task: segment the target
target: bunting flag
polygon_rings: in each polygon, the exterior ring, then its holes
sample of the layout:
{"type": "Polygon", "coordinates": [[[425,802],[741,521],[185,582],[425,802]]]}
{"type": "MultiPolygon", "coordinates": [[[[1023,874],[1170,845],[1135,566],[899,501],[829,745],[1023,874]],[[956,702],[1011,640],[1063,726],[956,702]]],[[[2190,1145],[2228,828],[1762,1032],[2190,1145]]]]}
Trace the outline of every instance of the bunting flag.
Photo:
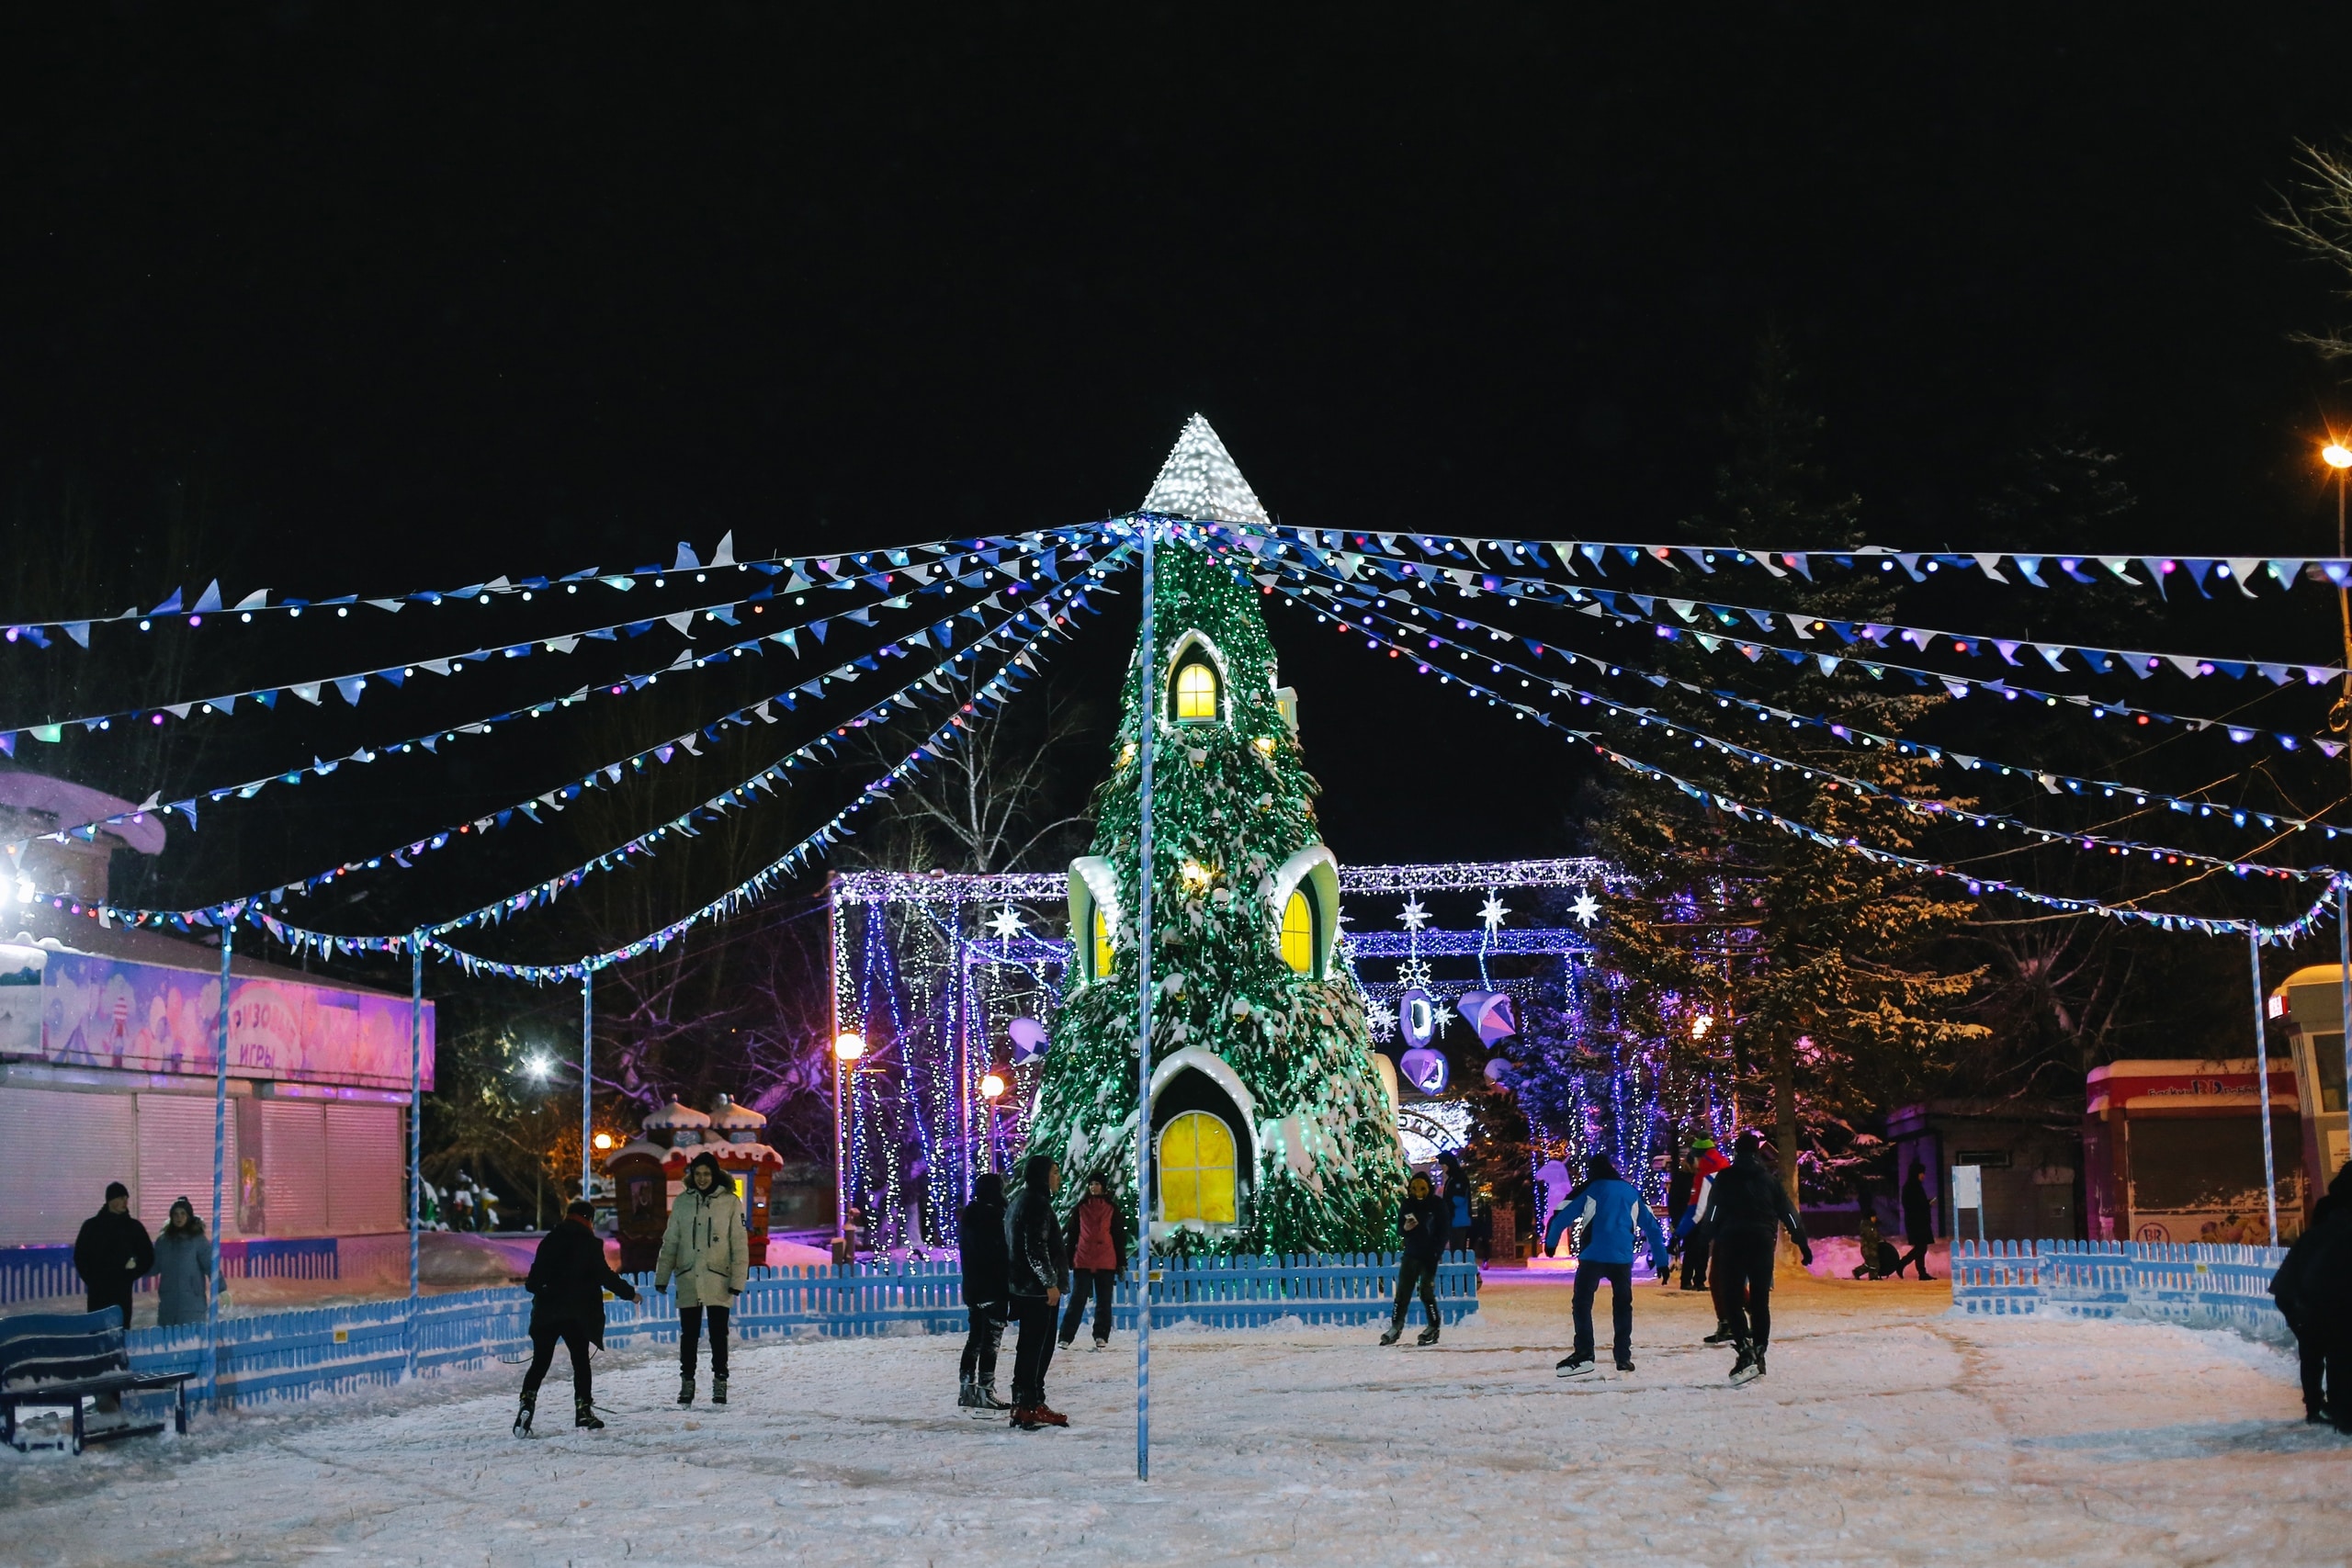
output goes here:
{"type": "MultiPolygon", "coordinates": [[[[2346,829],[2290,814],[2256,811],[2108,780],[2079,776],[1964,753],[1770,705],[1724,688],[1704,687],[1637,665],[1608,660],[1508,632],[1485,622],[1466,618],[1457,610],[1436,609],[1431,612],[1460,629],[1476,629],[1498,643],[1524,644],[1539,660],[1548,652],[1575,667],[1579,661],[1608,676],[1638,678],[1660,688],[1671,686],[1780,725],[1819,728],[1853,747],[1886,747],[1939,763],[1947,760],[1959,768],[2031,779],[2050,793],[2129,798],[2136,806],[2156,806],[2201,818],[2225,817],[2240,829],[2257,824],[2264,831],[2319,830],[2331,840],[2346,829]]],[[[1311,584],[1285,586],[1283,592],[1307,594],[1330,606],[1330,614],[1363,612],[1373,604],[1347,597],[1340,589],[1311,584]]],[[[1387,615],[1381,612],[1402,633],[1426,637],[1435,628],[1387,615]]],[[[1491,658],[1491,651],[1441,637],[1437,638],[1473,659],[1491,658]]],[[[2345,744],[2322,738],[2312,742],[2332,757],[2343,754],[2345,744]]],[[[2235,740],[2249,738],[2245,727],[2184,720],[2229,729],[2235,740]]],[[[1550,685],[1555,693],[1565,689],[1539,671],[1521,671],[1550,685]]],[[[2294,750],[2299,738],[2282,734],[2277,738],[2286,749],[2294,750]]],[[[1408,645],[1403,653],[1419,657],[1408,645]]]]}
{"type": "Polygon", "coordinates": [[[298,619],[305,610],[333,608],[346,615],[350,607],[362,604],[394,614],[411,604],[435,604],[471,601],[485,604],[509,598],[529,603],[537,593],[561,587],[568,594],[592,583],[626,592],[649,578],[658,589],[673,575],[729,570],[790,577],[782,592],[801,592],[814,586],[849,586],[897,571],[926,583],[943,557],[979,552],[992,570],[1003,554],[1028,554],[1051,547],[1096,543],[1131,529],[1126,519],[1109,520],[1004,536],[954,538],[821,559],[777,555],[738,561],[730,532],[723,536],[707,562],[688,544],[678,543],[676,559],[667,569],[656,563],[616,571],[590,567],[558,577],[496,578],[461,587],[367,597],[352,594],[317,600],[284,597],[272,604],[267,590],[256,590],[227,606],[217,579],[189,605],[178,588],[149,611],[131,606],[118,614],[6,623],[0,633],[9,644],[24,640],[47,649],[50,632],[61,632],[86,649],[91,626],[133,622],[144,632],[158,619],[186,614],[192,626],[202,626],[205,615],[236,614],[242,625],[272,612],[298,619]],[[820,571],[829,581],[821,585],[814,580],[820,571]]]}
{"type": "MultiPolygon", "coordinates": [[[[1427,648],[1418,649],[1380,632],[1380,625],[1419,640],[1429,628],[1385,615],[1332,621],[1340,632],[1416,659],[1420,674],[1438,673],[1442,684],[1462,678],[1426,660],[1430,649],[1444,649],[1488,665],[1490,673],[1506,673],[1542,682],[1550,694],[1596,709],[1596,716],[1674,736],[1749,765],[1788,770],[1886,801],[1923,819],[2012,829],[2039,842],[2109,854],[2145,855],[2164,863],[2212,865],[2242,876],[2255,874],[2302,880],[2331,875],[2334,868],[2285,866],[2203,853],[2164,844],[2097,834],[2055,831],[2008,815],[1960,807],[1943,800],[1905,795],[1866,779],[1788,759],[1730,740],[1650,710],[1553,681],[1506,658],[1442,637],[1426,637],[1427,648]]],[[[1308,607],[1311,590],[1282,588],[1286,602],[1308,607]]]]}
{"type": "MultiPolygon", "coordinates": [[[[887,701],[831,729],[689,811],[550,878],[422,930],[434,939],[466,927],[495,923],[545,903],[594,874],[627,868],[673,833],[694,835],[695,822],[755,802],[754,792],[772,795],[792,769],[810,764],[854,729],[889,716],[887,701]]],[[[308,892],[354,870],[379,868],[387,859],[406,867],[408,859],[467,835],[503,828],[518,814],[536,822],[540,807],[555,812],[601,778],[616,782],[624,764],[609,763],[575,782],[376,857],[236,899],[289,945],[310,946],[323,953],[401,951],[406,937],[348,937],[312,930],[268,914],[261,906],[281,904],[285,894],[308,892]]],[[[825,825],[759,874],[738,886],[734,893],[761,892],[845,836],[848,819],[942,752],[965,724],[956,714],[825,825]]],[[[939,665],[942,671],[989,649],[1018,622],[1038,623],[974,692],[975,701],[992,703],[1018,689],[1015,660],[1061,634],[1053,615],[1024,608],[939,665]]],[[[60,908],[126,924],[187,930],[213,908],[164,910],[106,904],[85,905],[64,895],[37,891],[36,896],[60,908]]],[[[1059,617],[1094,610],[1089,597],[1125,565],[1133,546],[1122,544],[1076,579],[1048,592],[1047,602],[1061,606],[1059,617]]],[[[649,755],[665,761],[677,744],[672,741],[624,760],[637,772],[649,755]]],[[[747,726],[757,719],[749,706],[721,721],[747,726]]],[[[577,964],[562,967],[562,974],[577,977],[577,964]]],[[[708,917],[716,903],[686,922],[708,917]]],[[[504,966],[484,972],[509,973],[504,966]]],[[[605,954],[600,964],[618,961],[605,954]]]]}

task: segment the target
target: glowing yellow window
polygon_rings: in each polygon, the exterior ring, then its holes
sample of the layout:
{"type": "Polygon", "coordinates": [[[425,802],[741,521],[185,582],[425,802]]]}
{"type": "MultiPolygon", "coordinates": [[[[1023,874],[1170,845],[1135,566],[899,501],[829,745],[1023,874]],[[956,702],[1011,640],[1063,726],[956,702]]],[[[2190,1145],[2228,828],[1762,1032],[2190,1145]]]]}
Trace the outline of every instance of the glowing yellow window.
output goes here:
{"type": "Polygon", "coordinates": [[[1095,977],[1099,978],[1111,974],[1114,965],[1114,947],[1104,913],[1098,905],[1092,914],[1092,936],[1095,977]]]}
{"type": "Polygon", "coordinates": [[[1178,673],[1175,685],[1175,716],[1179,721],[1215,720],[1217,716],[1217,682],[1215,670],[1204,661],[1186,664],[1178,673]]]}
{"type": "Polygon", "coordinates": [[[1280,935],[1281,952],[1285,963],[1297,974],[1312,976],[1315,966],[1315,922],[1311,905],[1304,889],[1295,889],[1290,895],[1283,912],[1280,935]]]}
{"type": "Polygon", "coordinates": [[[1159,1139],[1159,1160],[1161,1218],[1166,1221],[1195,1220],[1210,1224],[1234,1224],[1237,1218],[1236,1199],[1235,1145],[1231,1132],[1222,1120],[1204,1112],[1191,1111],[1178,1115],[1164,1129],[1159,1139]]]}

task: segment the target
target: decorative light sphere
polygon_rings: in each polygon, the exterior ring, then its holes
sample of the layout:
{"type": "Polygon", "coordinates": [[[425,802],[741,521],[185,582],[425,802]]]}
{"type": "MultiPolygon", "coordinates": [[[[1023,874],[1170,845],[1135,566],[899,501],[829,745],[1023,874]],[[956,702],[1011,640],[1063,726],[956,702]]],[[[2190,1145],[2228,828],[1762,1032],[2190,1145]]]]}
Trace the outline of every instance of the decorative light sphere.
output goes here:
{"type": "Polygon", "coordinates": [[[1028,1017],[1017,1017],[1008,1024],[1008,1033],[1014,1048],[1013,1060],[1016,1066],[1034,1061],[1046,1055],[1048,1043],[1047,1031],[1038,1020],[1028,1017]]]}
{"type": "Polygon", "coordinates": [[[614,1146],[614,1140],[609,1133],[598,1132],[592,1140],[593,1146],[599,1151],[608,1150],[614,1146]]]}
{"type": "Polygon", "coordinates": [[[845,1032],[838,1035],[833,1044],[833,1053],[838,1060],[845,1063],[856,1060],[865,1053],[866,1045],[862,1036],[854,1032],[845,1032]]]}
{"type": "Polygon", "coordinates": [[[1001,1098],[1007,1089],[1007,1079],[999,1071],[991,1070],[982,1077],[980,1088],[984,1099],[992,1102],[1001,1098]]]}
{"type": "Polygon", "coordinates": [[[2352,468],[2352,451],[2340,443],[2332,441],[2322,449],[2321,457],[2327,465],[2337,469],[2352,468]]]}

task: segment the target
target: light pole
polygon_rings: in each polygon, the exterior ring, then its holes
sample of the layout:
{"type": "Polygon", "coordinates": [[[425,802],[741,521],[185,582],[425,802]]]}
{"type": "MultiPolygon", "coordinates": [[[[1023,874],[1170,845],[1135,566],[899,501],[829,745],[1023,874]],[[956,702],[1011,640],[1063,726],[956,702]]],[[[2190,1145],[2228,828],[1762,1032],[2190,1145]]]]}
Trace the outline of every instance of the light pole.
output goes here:
{"type": "MultiPolygon", "coordinates": [[[[2330,728],[2340,732],[2352,723],[2352,602],[2342,576],[2346,550],[2346,493],[2347,479],[2352,479],[2352,449],[2333,438],[2321,451],[2322,459],[2333,472],[2337,491],[2339,617],[2346,671],[2345,690],[2330,717],[2330,728]]],[[[2352,891],[2340,877],[2335,887],[2339,927],[2339,1025],[2343,1032],[2347,1124],[2352,1126],[2352,891]]]]}
{"type": "Polygon", "coordinates": [[[993,1171],[996,1164],[996,1118],[998,1102],[1006,1091],[1010,1076],[1009,1069],[992,1066],[980,1082],[980,1092],[985,1102],[985,1143],[983,1152],[985,1170],[993,1171]]]}
{"type": "Polygon", "coordinates": [[[835,1086],[836,1181],[837,1240],[846,1241],[848,1235],[847,1216],[849,1206],[846,1176],[846,1135],[847,1117],[844,1086],[849,1066],[864,1055],[866,1047],[864,1037],[851,1031],[838,1033],[832,1043],[835,1086]]]}

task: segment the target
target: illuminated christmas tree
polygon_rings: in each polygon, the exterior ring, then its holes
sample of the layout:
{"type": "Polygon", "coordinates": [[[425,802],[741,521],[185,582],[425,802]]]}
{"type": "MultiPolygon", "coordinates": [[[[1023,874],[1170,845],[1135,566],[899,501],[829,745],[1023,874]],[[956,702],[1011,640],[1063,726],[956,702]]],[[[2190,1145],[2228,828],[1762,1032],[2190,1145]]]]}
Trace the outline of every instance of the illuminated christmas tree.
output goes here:
{"type": "MultiPolygon", "coordinates": [[[[1155,682],[1154,920],[1157,935],[1150,1116],[1155,1152],[1154,1233],[1168,1250],[1331,1252],[1394,1247],[1394,1214],[1406,1172],[1396,1130],[1394,1087],[1371,1048],[1363,998],[1340,956],[1337,862],[1319,838],[1297,732],[1295,695],[1279,686],[1274,656],[1243,553],[1175,539],[1159,547],[1155,646],[1132,660],[1112,773],[1099,790],[1092,852],[1073,863],[1070,877],[1071,979],[1055,1022],[1029,1147],[1057,1158],[1072,1179],[1065,1201],[1102,1174],[1134,1224],[1136,1122],[1139,669],[1155,682]]],[[[1264,524],[1266,515],[1212,430],[1193,417],[1143,506],[1155,515],[1264,524]]]]}

